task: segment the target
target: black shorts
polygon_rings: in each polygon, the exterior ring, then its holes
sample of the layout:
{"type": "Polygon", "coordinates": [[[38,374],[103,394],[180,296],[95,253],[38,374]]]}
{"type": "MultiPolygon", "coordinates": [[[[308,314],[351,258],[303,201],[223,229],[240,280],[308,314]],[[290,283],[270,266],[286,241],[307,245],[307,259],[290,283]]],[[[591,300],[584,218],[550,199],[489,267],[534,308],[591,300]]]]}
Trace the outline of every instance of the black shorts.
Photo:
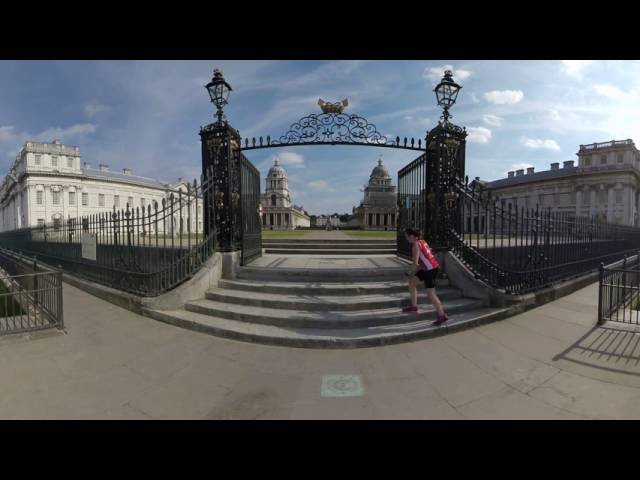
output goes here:
{"type": "Polygon", "coordinates": [[[427,271],[425,270],[420,270],[417,274],[416,272],[416,277],[423,281],[425,285],[425,287],[430,289],[436,287],[435,282],[437,276],[439,272],[439,268],[435,268],[427,271]]]}

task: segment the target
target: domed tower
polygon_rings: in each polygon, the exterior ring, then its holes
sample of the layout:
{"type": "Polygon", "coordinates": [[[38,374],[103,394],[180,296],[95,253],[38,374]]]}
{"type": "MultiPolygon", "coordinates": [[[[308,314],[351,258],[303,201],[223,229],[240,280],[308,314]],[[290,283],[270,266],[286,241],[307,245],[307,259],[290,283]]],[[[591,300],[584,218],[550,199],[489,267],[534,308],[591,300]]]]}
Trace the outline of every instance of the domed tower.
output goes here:
{"type": "Polygon", "coordinates": [[[359,217],[363,225],[368,229],[382,229],[384,230],[395,229],[397,208],[397,197],[396,186],[392,185],[392,179],[389,173],[383,164],[382,159],[379,159],[377,164],[372,171],[367,185],[365,185],[363,201],[358,209],[359,217]]]}
{"type": "Polygon", "coordinates": [[[287,173],[280,164],[280,160],[276,158],[273,165],[267,173],[265,193],[261,194],[261,207],[263,228],[268,229],[291,229],[310,226],[310,219],[302,207],[292,205],[288,183],[287,173]]]}
{"type": "Polygon", "coordinates": [[[290,193],[288,187],[288,182],[287,173],[280,164],[279,159],[275,158],[273,166],[270,169],[265,180],[266,182],[266,188],[265,193],[266,201],[265,205],[282,207],[291,207],[290,193]]]}

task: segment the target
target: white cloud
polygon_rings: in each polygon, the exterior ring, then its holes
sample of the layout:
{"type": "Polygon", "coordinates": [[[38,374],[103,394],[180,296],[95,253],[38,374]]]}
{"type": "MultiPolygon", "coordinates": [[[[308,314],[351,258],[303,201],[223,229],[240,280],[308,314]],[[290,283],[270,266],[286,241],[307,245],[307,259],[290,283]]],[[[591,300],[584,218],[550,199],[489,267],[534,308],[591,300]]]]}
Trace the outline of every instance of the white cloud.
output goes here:
{"type": "Polygon", "coordinates": [[[91,118],[97,114],[103,112],[110,111],[111,107],[107,105],[95,103],[89,103],[84,105],[84,110],[86,115],[91,118]]]}
{"type": "Polygon", "coordinates": [[[0,127],[0,142],[4,141],[8,141],[14,139],[16,136],[13,126],[4,126],[0,127]]]}
{"type": "Polygon", "coordinates": [[[444,74],[445,70],[452,70],[453,72],[454,81],[459,82],[463,81],[471,76],[473,72],[463,69],[455,69],[452,65],[448,64],[437,67],[426,67],[423,73],[423,77],[427,79],[435,82],[439,82],[442,78],[444,74]]]}
{"type": "Polygon", "coordinates": [[[560,151],[560,147],[555,140],[547,139],[532,139],[524,137],[522,140],[523,145],[528,148],[535,149],[544,149],[556,151],[560,151]]]}
{"type": "Polygon", "coordinates": [[[502,125],[503,118],[501,117],[490,114],[486,114],[484,115],[483,116],[483,121],[488,124],[494,126],[498,126],[498,127],[502,125]]]}
{"type": "Polygon", "coordinates": [[[613,85],[603,84],[594,84],[594,90],[599,94],[608,98],[618,100],[626,97],[628,94],[623,91],[617,87],[613,85]]]}
{"type": "Polygon", "coordinates": [[[473,103],[475,104],[480,103],[480,101],[477,96],[475,92],[471,92],[471,98],[473,103]]]}
{"type": "Polygon", "coordinates": [[[512,164],[509,170],[510,171],[522,170],[526,170],[528,168],[533,167],[533,165],[529,163],[515,163],[517,164],[512,164]]]}
{"type": "Polygon", "coordinates": [[[277,157],[282,165],[291,165],[297,168],[305,168],[304,162],[304,158],[302,155],[292,152],[287,152],[285,151],[271,157],[270,162],[272,163],[277,157]]]}
{"type": "Polygon", "coordinates": [[[39,134],[35,135],[34,140],[45,140],[49,141],[56,139],[64,140],[66,138],[80,136],[93,133],[96,131],[96,125],[89,123],[82,124],[76,124],[66,128],[54,127],[49,128],[39,134]]]}
{"type": "Polygon", "coordinates": [[[582,77],[582,73],[584,69],[595,62],[592,60],[562,60],[561,63],[562,69],[567,75],[575,77],[580,78],[582,77]]]}
{"type": "Polygon", "coordinates": [[[328,183],[324,180],[317,180],[308,183],[308,187],[318,191],[326,191],[333,192],[337,191],[333,188],[330,188],[328,183]]]}
{"type": "Polygon", "coordinates": [[[466,129],[469,133],[467,140],[473,143],[480,143],[485,144],[489,142],[492,137],[492,131],[484,127],[470,127],[466,129]]]}
{"type": "Polygon", "coordinates": [[[505,90],[501,91],[496,90],[484,93],[484,98],[488,101],[495,104],[515,104],[521,101],[524,95],[522,91],[518,90],[505,90]]]}

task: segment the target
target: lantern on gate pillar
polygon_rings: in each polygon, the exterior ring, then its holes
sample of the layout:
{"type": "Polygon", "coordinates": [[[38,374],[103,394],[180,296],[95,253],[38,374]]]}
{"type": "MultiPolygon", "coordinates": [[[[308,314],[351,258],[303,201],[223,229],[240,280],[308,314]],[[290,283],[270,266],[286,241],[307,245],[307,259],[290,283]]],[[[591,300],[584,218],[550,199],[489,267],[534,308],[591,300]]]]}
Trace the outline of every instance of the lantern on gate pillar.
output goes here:
{"type": "Polygon", "coordinates": [[[230,93],[232,90],[231,86],[225,80],[220,69],[216,68],[214,71],[214,75],[212,79],[205,87],[209,94],[212,103],[216,106],[217,110],[218,123],[222,123],[224,116],[223,108],[228,104],[228,100],[230,93]]]}
{"type": "Polygon", "coordinates": [[[435,87],[434,91],[436,94],[438,105],[443,108],[443,118],[445,123],[447,123],[450,117],[449,110],[455,103],[459,92],[462,87],[453,81],[453,74],[451,70],[446,70],[442,79],[439,84],[435,87]]]}

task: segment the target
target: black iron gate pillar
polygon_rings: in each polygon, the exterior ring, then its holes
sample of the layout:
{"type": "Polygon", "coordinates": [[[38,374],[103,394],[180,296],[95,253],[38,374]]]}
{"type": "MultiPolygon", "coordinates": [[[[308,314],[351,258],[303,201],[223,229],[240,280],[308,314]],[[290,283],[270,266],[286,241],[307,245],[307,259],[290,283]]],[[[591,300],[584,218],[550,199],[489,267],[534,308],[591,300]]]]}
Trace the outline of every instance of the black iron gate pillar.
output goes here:
{"type": "Polygon", "coordinates": [[[202,152],[202,168],[204,184],[203,209],[204,235],[215,233],[215,249],[222,252],[240,251],[242,244],[240,193],[241,184],[240,169],[240,134],[227,122],[222,109],[226,104],[231,87],[224,79],[220,70],[216,69],[212,80],[206,87],[217,110],[217,121],[200,129],[202,152]]]}
{"type": "Polygon", "coordinates": [[[425,212],[425,236],[435,250],[445,250],[451,247],[452,231],[462,232],[461,200],[457,192],[456,185],[462,182],[465,174],[466,129],[451,123],[449,109],[455,102],[461,86],[453,82],[452,71],[446,71],[442,80],[435,90],[439,105],[444,109],[442,118],[436,127],[427,133],[426,143],[427,147],[426,192],[426,199],[428,207],[425,212]]]}

